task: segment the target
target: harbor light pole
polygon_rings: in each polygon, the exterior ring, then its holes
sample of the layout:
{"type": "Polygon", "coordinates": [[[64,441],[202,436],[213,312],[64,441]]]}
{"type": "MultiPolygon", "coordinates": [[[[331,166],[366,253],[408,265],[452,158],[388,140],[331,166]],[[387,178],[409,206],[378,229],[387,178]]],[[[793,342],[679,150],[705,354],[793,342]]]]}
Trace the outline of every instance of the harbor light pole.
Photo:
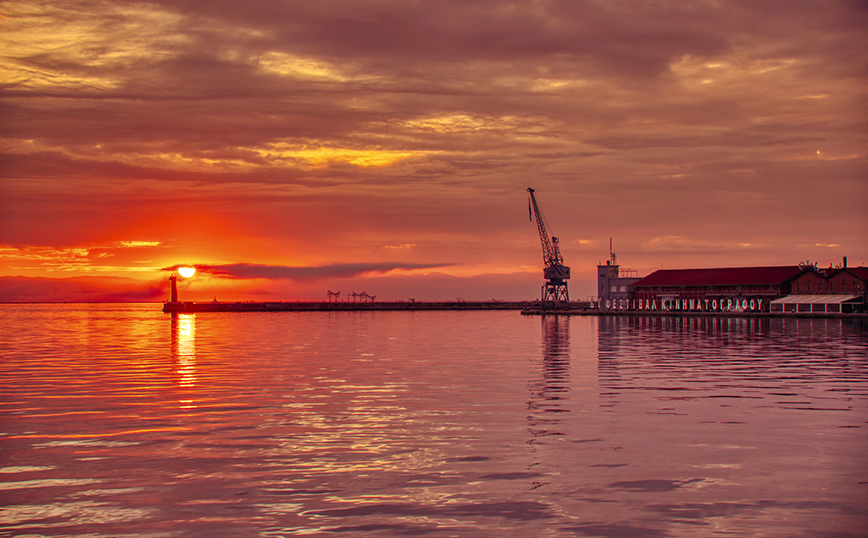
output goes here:
{"type": "MultiPolygon", "coordinates": [[[[170,284],[170,303],[178,303],[177,279],[177,275],[172,274],[169,278],[170,284]]],[[[195,267],[189,266],[177,267],[178,274],[182,277],[188,278],[194,275],[196,271],[195,267]]]]}

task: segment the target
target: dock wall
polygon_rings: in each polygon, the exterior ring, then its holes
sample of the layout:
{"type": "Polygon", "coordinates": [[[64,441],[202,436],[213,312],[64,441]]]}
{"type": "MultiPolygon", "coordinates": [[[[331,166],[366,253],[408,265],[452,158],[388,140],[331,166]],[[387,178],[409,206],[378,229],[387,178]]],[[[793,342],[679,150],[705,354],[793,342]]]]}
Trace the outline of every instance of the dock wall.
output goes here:
{"type": "Polygon", "coordinates": [[[868,320],[868,313],[800,312],[764,312],[738,311],[728,312],[724,311],[708,312],[654,310],[656,311],[636,310],[602,311],[598,310],[550,310],[543,312],[536,308],[522,309],[521,315],[590,316],[629,317],[705,318],[786,318],[809,319],[857,319],[868,320]]]}
{"type": "Polygon", "coordinates": [[[163,312],[170,313],[225,312],[279,312],[284,311],[299,312],[322,311],[395,311],[448,310],[521,310],[529,307],[533,302],[486,301],[418,302],[399,301],[399,302],[244,302],[209,302],[205,303],[189,302],[168,302],[163,304],[163,312]]]}

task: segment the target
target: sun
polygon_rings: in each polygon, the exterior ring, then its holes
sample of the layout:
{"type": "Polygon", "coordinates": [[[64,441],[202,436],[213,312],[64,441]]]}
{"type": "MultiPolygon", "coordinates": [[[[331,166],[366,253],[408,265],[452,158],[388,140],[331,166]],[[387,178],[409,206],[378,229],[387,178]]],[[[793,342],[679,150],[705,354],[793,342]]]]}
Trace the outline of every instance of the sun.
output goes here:
{"type": "Polygon", "coordinates": [[[195,267],[179,267],[178,272],[181,276],[186,277],[190,277],[194,275],[196,271],[195,267]]]}

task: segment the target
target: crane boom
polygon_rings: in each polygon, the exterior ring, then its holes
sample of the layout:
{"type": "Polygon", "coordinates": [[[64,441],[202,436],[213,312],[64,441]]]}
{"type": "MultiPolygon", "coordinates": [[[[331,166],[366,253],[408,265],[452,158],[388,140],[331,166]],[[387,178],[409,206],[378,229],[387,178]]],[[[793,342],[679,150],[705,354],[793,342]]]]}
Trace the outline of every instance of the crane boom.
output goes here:
{"type": "Polygon", "coordinates": [[[559,242],[557,237],[548,235],[547,229],[532,188],[527,188],[530,198],[529,203],[536,221],[542,247],[544,264],[544,277],[546,282],[543,288],[543,305],[548,301],[554,301],[555,303],[568,302],[569,298],[566,280],[570,279],[570,267],[563,265],[563,258],[559,249],[559,242]]]}
{"type": "Polygon", "coordinates": [[[534,194],[534,189],[528,188],[530,196],[530,201],[538,229],[542,246],[544,263],[546,268],[564,263],[558,247],[558,239],[553,236],[549,238],[548,233],[534,194]]]}

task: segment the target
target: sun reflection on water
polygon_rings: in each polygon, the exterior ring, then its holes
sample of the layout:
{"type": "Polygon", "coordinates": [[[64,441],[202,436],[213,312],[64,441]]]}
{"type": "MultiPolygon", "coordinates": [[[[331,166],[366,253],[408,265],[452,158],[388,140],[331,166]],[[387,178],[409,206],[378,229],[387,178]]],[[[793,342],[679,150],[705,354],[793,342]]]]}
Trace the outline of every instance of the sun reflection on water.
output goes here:
{"type": "MultiPolygon", "coordinates": [[[[360,535],[552,536],[559,533],[616,536],[694,536],[700,524],[721,534],[758,535],[766,531],[857,536],[866,523],[859,504],[865,444],[866,349],[865,326],[841,321],[701,318],[517,316],[514,312],[384,313],[268,313],[233,316],[148,313],[146,307],[81,307],[74,317],[65,306],[45,310],[52,315],[4,355],[0,413],[5,460],[0,468],[0,520],[7,535],[115,536],[164,529],[189,536],[360,535]]],[[[18,306],[0,322],[25,335],[33,323],[18,306]]]]}
{"type": "MultiPolygon", "coordinates": [[[[195,386],[197,381],[196,366],[195,333],[195,315],[189,314],[172,314],[172,333],[174,369],[178,377],[178,385],[182,388],[191,388],[195,386]]],[[[182,407],[192,407],[192,400],[186,399],[180,401],[182,407]]]]}

